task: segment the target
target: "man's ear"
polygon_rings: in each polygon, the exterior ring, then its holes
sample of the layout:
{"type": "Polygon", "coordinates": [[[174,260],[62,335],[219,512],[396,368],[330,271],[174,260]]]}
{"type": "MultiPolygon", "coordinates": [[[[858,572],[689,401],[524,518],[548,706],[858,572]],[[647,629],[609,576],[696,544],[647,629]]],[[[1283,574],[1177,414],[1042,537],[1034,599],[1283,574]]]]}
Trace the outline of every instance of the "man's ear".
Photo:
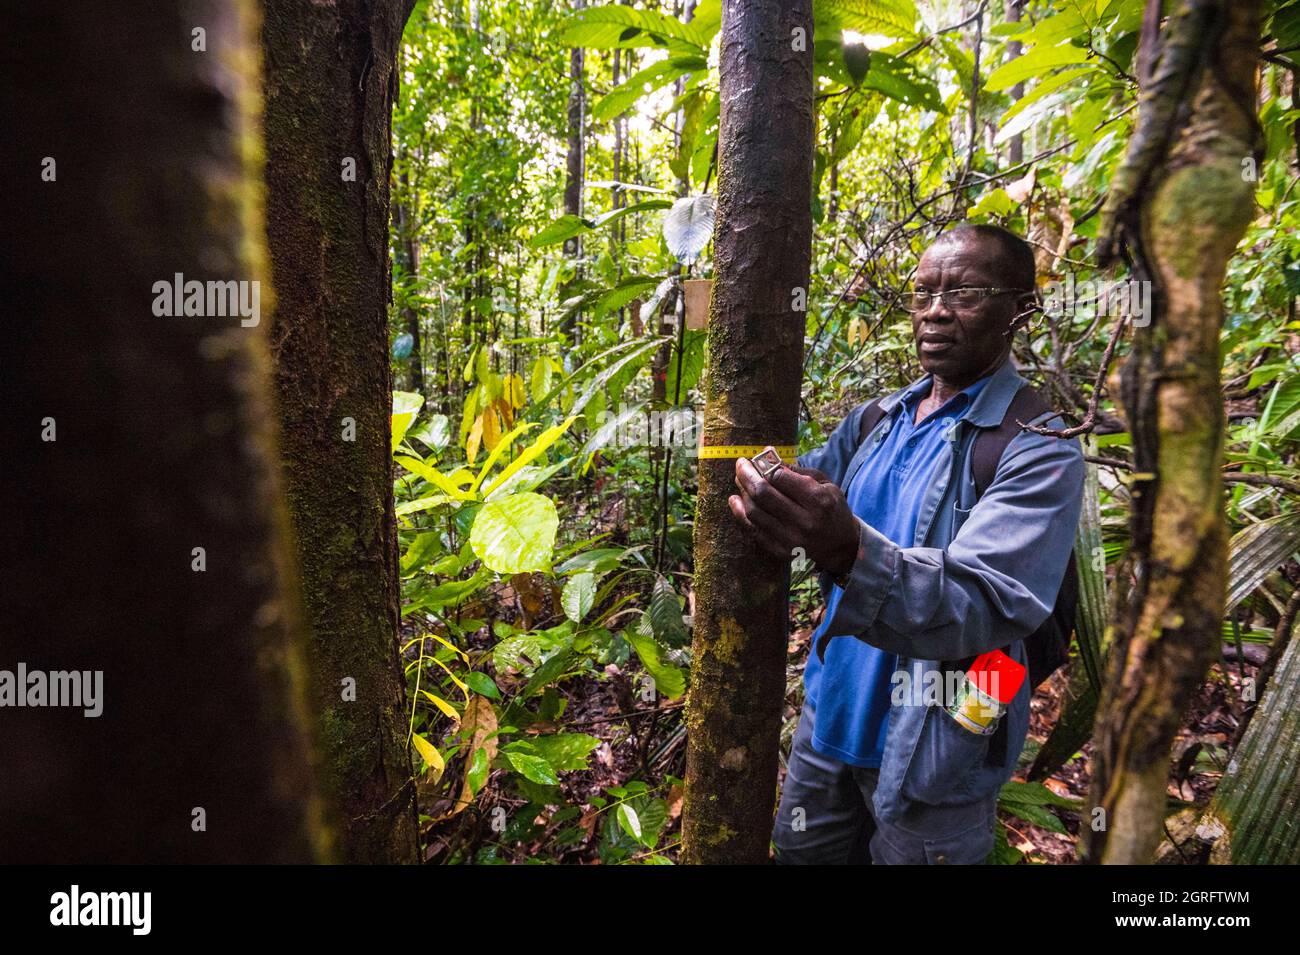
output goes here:
{"type": "Polygon", "coordinates": [[[1004,335],[1009,338],[1022,328],[1026,327],[1041,310],[1038,292],[1036,290],[1019,295],[1014,300],[1014,311],[1004,335]]]}

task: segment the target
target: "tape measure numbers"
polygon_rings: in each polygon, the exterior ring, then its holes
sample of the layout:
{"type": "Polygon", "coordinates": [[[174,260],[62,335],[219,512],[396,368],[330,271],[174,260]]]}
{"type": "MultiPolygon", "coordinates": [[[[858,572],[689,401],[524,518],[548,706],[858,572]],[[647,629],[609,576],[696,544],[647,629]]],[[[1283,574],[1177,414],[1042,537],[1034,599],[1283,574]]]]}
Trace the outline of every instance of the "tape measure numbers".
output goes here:
{"type": "MultiPolygon", "coordinates": [[[[701,446],[698,450],[698,457],[703,458],[724,459],[729,458],[733,459],[742,457],[751,458],[756,456],[764,451],[769,445],[750,445],[748,446],[701,446]]],[[[797,446],[773,446],[773,448],[784,461],[793,462],[797,455],[797,446]]]]}

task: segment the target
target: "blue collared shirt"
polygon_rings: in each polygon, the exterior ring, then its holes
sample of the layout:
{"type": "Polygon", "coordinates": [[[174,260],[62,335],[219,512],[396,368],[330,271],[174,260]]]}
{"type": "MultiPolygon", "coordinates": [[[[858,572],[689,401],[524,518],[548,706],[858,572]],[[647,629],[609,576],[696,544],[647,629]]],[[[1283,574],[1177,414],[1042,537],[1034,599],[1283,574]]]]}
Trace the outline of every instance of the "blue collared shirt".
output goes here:
{"type": "MultiPolygon", "coordinates": [[[[908,389],[901,402],[892,409],[888,432],[863,463],[845,494],[853,514],[900,547],[911,547],[926,494],[955,421],[961,419],[990,378],[984,377],[953,397],[918,424],[914,422],[917,405],[931,390],[928,376],[908,389]]],[[[817,716],[812,744],[818,752],[854,766],[880,767],[888,724],[892,678],[897,666],[897,656],[859,640],[831,640],[822,661],[812,652],[804,670],[805,694],[817,716]]],[[[812,641],[815,647],[835,614],[844,591],[835,586],[828,598],[825,616],[812,641]]]]}

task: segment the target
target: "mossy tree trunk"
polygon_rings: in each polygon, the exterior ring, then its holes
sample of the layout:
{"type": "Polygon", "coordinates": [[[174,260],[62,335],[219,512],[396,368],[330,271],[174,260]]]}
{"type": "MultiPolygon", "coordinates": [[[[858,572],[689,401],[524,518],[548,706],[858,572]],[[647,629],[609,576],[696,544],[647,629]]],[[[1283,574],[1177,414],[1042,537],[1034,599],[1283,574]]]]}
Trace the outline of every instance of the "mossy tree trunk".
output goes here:
{"type": "Polygon", "coordinates": [[[199,0],[187,5],[126,4],[55,5],[10,23],[10,74],[6,82],[11,192],[3,254],[13,280],[1,378],[6,418],[16,427],[5,446],[6,522],[1,560],[0,670],[102,672],[99,716],[83,716],[83,707],[4,709],[0,808],[0,858],[9,863],[308,862],[323,858],[324,839],[311,777],[303,668],[305,650],[274,453],[265,316],[269,298],[262,233],[255,4],[233,0],[199,0]],[[202,303],[199,314],[160,314],[179,273],[183,282],[241,283],[248,308],[243,316],[202,303]]]}
{"type": "Polygon", "coordinates": [[[410,0],[342,0],[328,5],[302,0],[268,0],[262,37],[265,60],[268,234],[277,305],[272,338],[283,433],[283,461],[312,637],[313,704],[323,747],[323,786],[339,835],[339,858],[352,862],[415,861],[418,853],[414,791],[407,741],[404,684],[398,658],[399,582],[390,449],[391,378],[388,354],[390,126],[398,79],[394,64],[410,0]]]}
{"type": "MultiPolygon", "coordinates": [[[[706,445],[794,444],[796,438],[805,317],[803,307],[811,256],[811,190],[813,133],[812,0],[724,0],[720,41],[721,99],[718,206],[715,233],[715,281],[708,335],[709,361],[703,441],[706,445]]],[[[730,513],[726,499],[734,492],[734,459],[701,459],[694,539],[696,611],[694,617],[692,681],[687,714],[688,748],[682,858],[691,863],[758,863],[767,861],[775,800],[788,623],[789,563],[762,554],[730,513]]]]}
{"type": "MultiPolygon", "coordinates": [[[[1113,642],[1095,737],[1091,806],[1103,809],[1089,829],[1086,854],[1091,862],[1150,863],[1162,833],[1171,743],[1186,709],[1220,648],[1226,573],[1226,537],[1220,476],[1224,419],[1220,387],[1219,339],[1223,315],[1220,289],[1228,262],[1253,214],[1251,163],[1258,160],[1259,129],[1254,112],[1259,34],[1259,4],[1250,0],[1180,0],[1160,33],[1157,64],[1143,82],[1138,123],[1112,197],[1128,192],[1133,200],[1115,214],[1135,259],[1135,277],[1152,281],[1154,314],[1149,326],[1136,329],[1133,350],[1121,374],[1121,391],[1134,441],[1135,471],[1133,487],[1131,591],[1120,594],[1113,622],[1113,642]]],[[[1143,48],[1155,50],[1151,18],[1144,28],[1143,48]]]]}

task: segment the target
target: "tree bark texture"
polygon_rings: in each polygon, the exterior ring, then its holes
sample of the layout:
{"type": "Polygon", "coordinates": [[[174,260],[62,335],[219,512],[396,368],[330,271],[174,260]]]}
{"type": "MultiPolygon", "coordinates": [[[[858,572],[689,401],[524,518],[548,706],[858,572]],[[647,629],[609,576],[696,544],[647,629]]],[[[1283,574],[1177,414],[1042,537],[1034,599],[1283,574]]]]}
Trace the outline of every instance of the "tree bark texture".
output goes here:
{"type": "Polygon", "coordinates": [[[98,717],[79,706],[0,709],[0,861],[54,863],[308,863],[323,858],[325,840],[311,773],[304,672],[305,641],[278,484],[265,321],[270,295],[264,260],[255,4],[232,0],[197,0],[190,4],[57,5],[14,17],[8,39],[13,60],[5,88],[11,195],[2,254],[14,278],[0,389],[13,432],[5,444],[6,526],[1,554],[0,670],[76,671],[102,674],[98,717]],[[191,315],[160,312],[179,276],[185,282],[246,283],[247,317],[200,304],[191,315]],[[48,157],[54,179],[41,178],[48,157]]]}
{"type": "Polygon", "coordinates": [[[404,0],[345,0],[325,5],[304,0],[268,0],[262,37],[265,59],[268,235],[277,306],[272,338],[282,421],[284,467],[312,638],[313,707],[323,750],[323,787],[338,835],[339,857],[348,862],[415,862],[419,850],[402,671],[398,661],[399,580],[390,447],[391,380],[387,319],[390,284],[388,246],[391,113],[397,92],[396,54],[408,8],[404,0]]]}
{"type": "MultiPolygon", "coordinates": [[[[1086,854],[1090,861],[1137,864],[1150,862],[1162,835],[1171,742],[1208,667],[1220,652],[1226,571],[1226,535],[1220,474],[1224,421],[1220,385],[1219,340],[1223,316],[1220,290],[1229,260],[1253,214],[1253,184],[1244,173],[1246,159],[1259,160],[1260,134],[1255,112],[1257,54],[1260,38],[1259,3],[1239,0],[1181,0],[1160,32],[1159,58],[1143,82],[1137,125],[1108,203],[1108,217],[1127,191],[1132,200],[1115,213],[1134,258],[1136,279],[1152,280],[1154,314],[1149,326],[1136,329],[1133,349],[1121,374],[1121,394],[1134,441],[1132,562],[1120,577],[1135,581],[1130,592],[1120,593],[1113,621],[1114,637],[1095,739],[1091,805],[1105,810],[1089,830],[1086,854]]],[[[1151,29],[1144,29],[1143,47],[1150,50],[1151,29]]]]}
{"type": "MultiPolygon", "coordinates": [[[[715,231],[715,281],[708,335],[709,362],[703,440],[706,445],[795,444],[806,312],[797,310],[809,279],[812,221],[813,80],[811,0],[725,0],[721,31],[721,98],[718,207],[715,231]],[[809,42],[796,41],[801,29],[809,42]]],[[[768,858],[778,767],[778,739],[785,687],[789,562],[766,557],[731,515],[726,500],[734,490],[734,459],[701,459],[694,540],[696,610],[694,618],[692,684],[687,712],[688,748],[682,858],[691,863],[760,863],[768,858]]]]}

